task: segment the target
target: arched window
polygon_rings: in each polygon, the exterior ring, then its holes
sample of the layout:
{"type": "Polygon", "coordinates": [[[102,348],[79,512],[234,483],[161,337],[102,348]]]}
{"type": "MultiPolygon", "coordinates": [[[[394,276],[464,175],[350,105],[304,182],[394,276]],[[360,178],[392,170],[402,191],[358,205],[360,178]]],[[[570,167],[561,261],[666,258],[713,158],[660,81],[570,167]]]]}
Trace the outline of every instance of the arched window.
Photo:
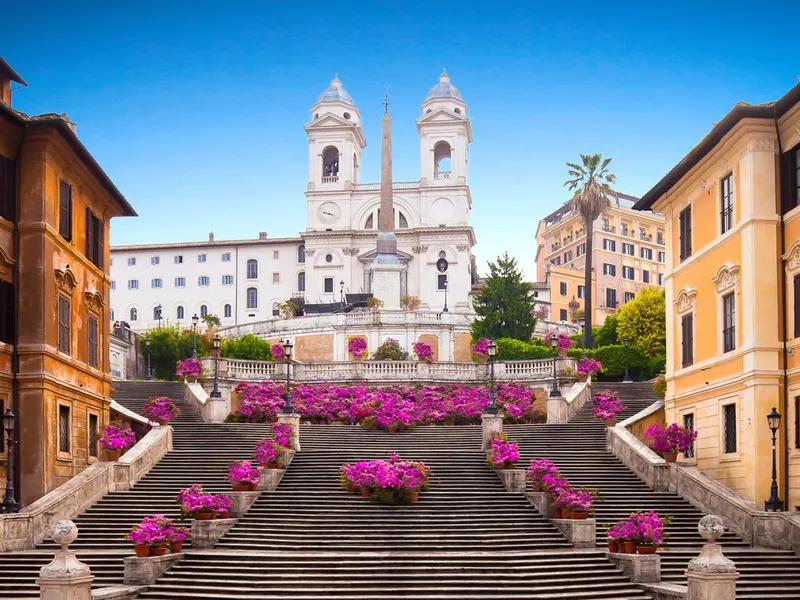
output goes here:
{"type": "Polygon", "coordinates": [[[224,307],[224,318],[231,318],[232,316],[232,308],[231,304],[225,304],[224,307]]]}
{"type": "Polygon", "coordinates": [[[364,229],[373,229],[374,227],[374,215],[372,212],[368,217],[365,224],[364,229]]]}
{"type": "Polygon", "coordinates": [[[258,291],[256,287],[251,287],[246,289],[246,307],[249,309],[254,309],[258,308],[258,291]]]}
{"type": "Polygon", "coordinates": [[[407,218],[406,217],[402,212],[398,211],[398,228],[407,228],[409,227],[407,218]]]}
{"type": "Polygon", "coordinates": [[[131,308],[130,311],[129,316],[130,316],[129,320],[133,322],[138,320],[138,310],[135,308],[131,308]]]}
{"type": "Polygon", "coordinates": [[[176,311],[177,313],[177,320],[183,320],[185,317],[185,310],[183,306],[178,306],[176,311]]]}
{"type": "Polygon", "coordinates": [[[162,315],[162,308],[160,305],[153,308],[153,320],[159,321],[161,319],[162,315]]]}
{"type": "Polygon", "coordinates": [[[201,318],[207,316],[208,314],[208,309],[207,305],[203,304],[205,305],[201,305],[200,310],[200,316],[201,318]]]}
{"type": "Polygon", "coordinates": [[[247,279],[258,279],[258,261],[254,259],[248,259],[246,265],[247,279]]]}
{"type": "Polygon", "coordinates": [[[451,159],[452,151],[449,143],[445,141],[439,141],[434,146],[434,173],[435,179],[449,179],[451,170],[451,159]]]}
{"type": "Polygon", "coordinates": [[[278,302],[274,302],[272,306],[272,315],[275,316],[280,316],[280,311],[279,304],[278,302]]]}
{"type": "Polygon", "coordinates": [[[339,150],[334,146],[327,146],[322,153],[322,172],[323,182],[328,180],[335,181],[338,179],[339,167],[339,150]]]}
{"type": "Polygon", "coordinates": [[[298,272],[297,281],[297,288],[298,292],[305,292],[306,284],[306,275],[304,271],[298,272]]]}
{"type": "Polygon", "coordinates": [[[305,263],[306,258],[305,257],[305,245],[301,245],[298,247],[297,254],[297,262],[300,263],[305,263]]]}

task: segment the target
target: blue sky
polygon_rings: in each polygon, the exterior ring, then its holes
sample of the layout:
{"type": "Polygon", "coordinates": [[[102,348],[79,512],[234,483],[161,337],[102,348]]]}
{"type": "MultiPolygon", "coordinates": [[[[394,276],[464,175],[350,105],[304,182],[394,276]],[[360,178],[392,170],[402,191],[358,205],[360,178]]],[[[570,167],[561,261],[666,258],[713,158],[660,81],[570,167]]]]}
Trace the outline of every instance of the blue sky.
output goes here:
{"type": "Polygon", "coordinates": [[[414,122],[427,89],[435,83],[444,64],[469,106],[475,136],[470,153],[470,182],[480,265],[507,250],[533,276],[534,236],[538,220],[567,200],[565,161],[576,159],[580,152],[599,152],[612,157],[620,191],[640,196],[662,176],[738,101],[763,102],[779,97],[795,83],[800,72],[796,39],[785,26],[800,19],[800,3],[780,1],[760,9],[756,3],[671,2],[648,6],[636,4],[508,2],[477,3],[295,2],[150,2],[122,3],[74,2],[67,11],[61,3],[28,0],[4,6],[0,53],[31,85],[14,93],[14,107],[29,113],[67,112],[78,125],[78,134],[141,216],[112,222],[112,244],[199,240],[213,230],[218,239],[251,238],[264,229],[273,237],[298,234],[306,225],[307,140],[303,128],[312,104],[336,71],[360,108],[368,142],[362,162],[362,182],[379,178],[379,135],[384,85],[390,86],[394,127],[394,179],[409,180],[419,178],[418,140],[414,122]]]}

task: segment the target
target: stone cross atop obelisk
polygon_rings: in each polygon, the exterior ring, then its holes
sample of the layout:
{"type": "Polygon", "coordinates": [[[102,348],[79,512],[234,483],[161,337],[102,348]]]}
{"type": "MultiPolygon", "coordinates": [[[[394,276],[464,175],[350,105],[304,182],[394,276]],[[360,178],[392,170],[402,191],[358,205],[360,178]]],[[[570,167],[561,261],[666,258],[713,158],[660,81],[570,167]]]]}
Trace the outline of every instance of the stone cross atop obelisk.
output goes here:
{"type": "Polygon", "coordinates": [[[379,232],[377,242],[377,254],[375,262],[381,264],[398,264],[397,251],[397,241],[394,232],[394,214],[392,188],[391,126],[391,118],[389,112],[388,90],[383,101],[385,110],[382,121],[381,170],[379,232]]]}

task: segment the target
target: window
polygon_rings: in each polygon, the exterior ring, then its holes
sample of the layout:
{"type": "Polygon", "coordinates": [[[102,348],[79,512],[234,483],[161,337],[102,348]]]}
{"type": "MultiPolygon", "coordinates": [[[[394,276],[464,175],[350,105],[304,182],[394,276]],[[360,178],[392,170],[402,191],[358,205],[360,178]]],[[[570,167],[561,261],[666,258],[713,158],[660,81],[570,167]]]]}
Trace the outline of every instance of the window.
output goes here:
{"type": "Polygon", "coordinates": [[[88,426],[88,453],[90,457],[98,457],[99,424],[99,420],[98,415],[89,413],[88,426]]]}
{"type": "Polygon", "coordinates": [[[624,303],[632,302],[635,298],[635,294],[634,292],[626,291],[624,294],[624,303]]]}
{"type": "Polygon", "coordinates": [[[61,179],[59,190],[59,233],[64,240],[71,241],[72,233],[72,186],[61,179]]]}
{"type": "Polygon", "coordinates": [[[795,448],[800,449],[800,396],[796,396],[794,399],[795,403],[794,407],[795,423],[794,425],[795,429],[795,448]]]}
{"type": "Polygon", "coordinates": [[[735,294],[732,292],[722,297],[723,323],[723,352],[727,353],[734,350],[736,346],[735,319],[735,294]]]}
{"type": "Polygon", "coordinates": [[[115,290],[116,290],[116,281],[114,280],[111,281],[111,286],[110,286],[112,291],[115,290]]]}
{"type": "Polygon", "coordinates": [[[134,279],[132,280],[128,280],[128,289],[131,290],[139,289],[139,281],[134,279]]]}
{"type": "Polygon", "coordinates": [[[650,283],[650,272],[647,270],[642,270],[642,282],[645,283],[650,283]]]}
{"type": "Polygon", "coordinates": [[[626,255],[633,256],[634,256],[634,245],[629,243],[622,243],[622,253],[626,255]]]}
{"type": "Polygon", "coordinates": [[[563,256],[564,261],[565,263],[571,261],[573,258],[573,250],[568,250],[570,251],[565,252],[563,256]]]}
{"type": "Polygon", "coordinates": [[[233,275],[228,274],[230,275],[223,275],[222,278],[222,285],[233,285],[234,281],[234,279],[233,275]]]}
{"type": "Polygon", "coordinates": [[[586,251],[586,248],[585,243],[580,243],[576,248],[576,256],[579,257],[584,255],[586,251]]]}
{"type": "Polygon", "coordinates": [[[86,257],[99,268],[103,269],[104,247],[104,233],[105,233],[103,221],[97,217],[87,207],[86,212],[86,257]]]}
{"type": "Polygon", "coordinates": [[[200,263],[206,263],[207,259],[207,255],[205,254],[199,254],[197,257],[197,262],[200,263]]]}
{"type": "Polygon", "coordinates": [[[445,274],[438,274],[437,277],[437,289],[440,290],[445,290],[447,287],[447,275],[445,274]]]}
{"type": "Polygon", "coordinates": [[[276,284],[279,283],[280,283],[280,274],[274,272],[272,275],[272,283],[276,284]]]}
{"type": "Polygon", "coordinates": [[[113,258],[110,258],[109,261],[109,266],[112,267],[113,265],[113,258]]]}
{"type": "Polygon", "coordinates": [[[203,304],[200,308],[200,317],[206,317],[208,314],[208,309],[207,305],[203,304]]]}
{"type": "Polygon", "coordinates": [[[251,287],[246,289],[246,307],[249,309],[254,309],[258,308],[258,292],[257,288],[251,287]]]}
{"type": "Polygon", "coordinates": [[[560,295],[565,296],[567,295],[567,283],[562,281],[561,283],[560,281],[559,287],[560,295]]]}
{"type": "Polygon", "coordinates": [[[305,275],[306,275],[304,271],[302,271],[298,273],[297,278],[297,288],[298,292],[305,292],[305,288],[306,284],[305,275]]]}
{"type": "Polygon", "coordinates": [[[224,313],[224,318],[231,318],[232,316],[232,308],[231,304],[225,304],[224,306],[223,315],[224,313]]]}
{"type": "Polygon", "coordinates": [[[130,266],[135,266],[136,264],[136,258],[134,257],[129,257],[127,260],[127,265],[130,266]]]}
{"type": "Polygon", "coordinates": [[[606,308],[616,308],[617,304],[616,295],[616,289],[612,288],[606,288],[606,308]]]}
{"type": "MultiPolygon", "coordinates": [[[[688,413],[683,415],[683,427],[690,431],[694,431],[694,413],[688,413]]],[[[688,449],[684,454],[684,458],[694,458],[695,454],[694,441],[692,441],[688,449]]]]}
{"type": "Polygon", "coordinates": [[[690,257],[692,253],[691,232],[691,205],[680,211],[679,222],[680,252],[680,261],[684,261],[690,257]]]}
{"type": "Polygon", "coordinates": [[[328,263],[332,263],[333,259],[333,258],[332,254],[326,254],[325,258],[325,262],[328,263]]]}
{"type": "Polygon", "coordinates": [[[666,257],[666,255],[664,251],[659,251],[658,254],[658,262],[663,263],[665,263],[666,257]]]}
{"type": "Polygon", "coordinates": [[[174,258],[174,263],[177,264],[182,264],[183,262],[183,256],[181,255],[175,255],[174,258]]]}
{"type": "Polygon", "coordinates": [[[209,286],[210,282],[210,278],[207,276],[198,276],[198,286],[203,287],[209,286]]]}
{"type": "Polygon", "coordinates": [[[152,256],[150,259],[150,264],[153,265],[159,265],[160,263],[160,257],[156,256],[152,256]]]}
{"type": "Polygon", "coordinates": [[[303,245],[299,245],[297,251],[297,262],[300,263],[305,263],[305,246],[303,245]]]}
{"type": "Polygon", "coordinates": [[[634,280],[635,276],[635,273],[633,267],[627,266],[623,266],[622,269],[622,275],[623,279],[634,280]]]}
{"type": "Polygon", "coordinates": [[[794,337],[796,338],[800,337],[800,274],[794,276],[793,282],[794,294],[793,304],[794,306],[794,337]]]}
{"type": "Polygon", "coordinates": [[[257,260],[253,259],[249,259],[246,263],[246,271],[247,279],[258,279],[258,264],[257,260]]]}
{"type": "Polygon", "coordinates": [[[723,433],[724,435],[723,446],[725,454],[737,453],[737,434],[736,411],[736,403],[723,405],[723,433]]]}
{"type": "Polygon", "coordinates": [[[177,287],[185,287],[186,285],[186,281],[184,277],[176,277],[174,280],[174,286],[177,287]]]}
{"type": "Polygon", "coordinates": [[[693,314],[686,314],[681,319],[681,332],[682,354],[682,368],[685,368],[693,364],[693,314]]]}
{"type": "Polygon", "coordinates": [[[616,276],[616,266],[611,264],[605,263],[603,265],[603,274],[609,276],[616,276]]]}
{"type": "Polygon", "coordinates": [[[222,263],[223,262],[230,262],[231,260],[231,253],[223,253],[221,256],[222,263]]]}
{"type": "Polygon", "coordinates": [[[560,321],[567,321],[568,317],[568,314],[567,309],[560,309],[560,321]]]}
{"type": "Polygon", "coordinates": [[[112,307],[110,310],[110,319],[111,321],[115,321],[115,311],[112,307]]]}
{"type": "Polygon", "coordinates": [[[163,306],[159,305],[153,308],[153,320],[158,321],[162,320],[162,307],[163,306]]]}
{"type": "Polygon", "coordinates": [[[138,320],[138,310],[135,308],[131,308],[129,312],[129,321],[134,322],[138,320]]]}
{"type": "Polygon", "coordinates": [[[641,247],[640,250],[640,254],[641,258],[648,260],[652,260],[653,256],[653,254],[652,249],[643,247],[641,247]]]}
{"type": "MultiPolygon", "coordinates": [[[[12,283],[0,280],[0,341],[10,344],[14,343],[16,319],[15,318],[15,287],[12,283]]],[[[0,450],[2,450],[2,445],[0,445],[0,450]]]]}
{"type": "Polygon", "coordinates": [[[722,179],[720,188],[721,190],[720,232],[723,234],[730,230],[733,225],[733,211],[732,174],[729,174],[722,179]]]}
{"type": "Polygon", "coordinates": [[[185,317],[185,308],[182,306],[178,306],[176,310],[176,316],[177,320],[183,320],[185,317]]]}
{"type": "Polygon", "coordinates": [[[59,451],[61,453],[70,453],[71,441],[71,429],[70,406],[59,404],[58,411],[59,451]]]}
{"type": "Polygon", "coordinates": [[[551,260],[551,263],[555,265],[561,265],[561,256],[558,256],[551,260]]]}
{"type": "Polygon", "coordinates": [[[273,253],[273,258],[274,260],[278,260],[279,258],[279,252],[278,250],[274,250],[273,253]]]}
{"type": "Polygon", "coordinates": [[[94,316],[89,316],[87,322],[88,337],[87,346],[87,363],[90,367],[97,368],[98,366],[98,321],[94,316]]]}
{"type": "Polygon", "coordinates": [[[15,161],[0,156],[0,216],[12,222],[16,221],[17,204],[16,197],[16,173],[17,167],[15,161]]]}
{"type": "Polygon", "coordinates": [[[58,305],[58,318],[59,328],[58,347],[59,351],[69,355],[71,352],[70,344],[71,338],[70,332],[71,324],[71,304],[69,299],[59,294],[58,305]]]}
{"type": "Polygon", "coordinates": [[[603,242],[603,249],[607,251],[615,252],[616,250],[616,242],[615,240],[605,239],[604,237],[603,242]]]}
{"type": "Polygon", "coordinates": [[[331,277],[327,277],[325,278],[324,279],[324,293],[333,293],[334,289],[334,279],[331,277]]]}
{"type": "Polygon", "coordinates": [[[584,299],[585,297],[585,286],[583,285],[578,285],[577,290],[577,294],[579,299],[584,299]]]}
{"type": "Polygon", "coordinates": [[[272,315],[275,316],[280,316],[280,311],[279,304],[278,302],[274,302],[272,306],[272,315]]]}
{"type": "Polygon", "coordinates": [[[162,288],[162,279],[160,278],[155,278],[151,280],[151,287],[154,288],[162,288]]]}

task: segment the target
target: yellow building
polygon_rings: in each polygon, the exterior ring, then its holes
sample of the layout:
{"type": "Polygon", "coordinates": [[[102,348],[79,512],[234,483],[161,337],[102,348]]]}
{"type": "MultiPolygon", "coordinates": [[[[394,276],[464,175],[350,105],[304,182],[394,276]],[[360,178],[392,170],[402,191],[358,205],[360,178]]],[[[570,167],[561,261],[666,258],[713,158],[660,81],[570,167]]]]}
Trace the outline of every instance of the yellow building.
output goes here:
{"type": "MultiPolygon", "coordinates": [[[[617,192],[605,213],[594,222],[592,234],[594,291],[592,325],[602,325],[609,314],[614,314],[621,305],[632,300],[643,286],[661,286],[666,257],[663,217],[658,214],[634,211],[632,205],[638,199],[617,192]]],[[[537,282],[550,278],[551,321],[573,321],[572,312],[567,305],[575,299],[583,310],[583,281],[572,285],[575,273],[582,279],[585,262],[586,236],[582,217],[568,209],[570,205],[566,204],[540,221],[537,231],[537,249],[536,256],[537,282]]]]}
{"type": "Polygon", "coordinates": [[[698,431],[698,438],[685,460],[760,505],[768,498],[771,478],[771,436],[766,416],[774,406],[783,416],[778,438],[778,473],[780,496],[793,511],[800,507],[800,83],[776,102],[761,105],[737,104],[698,145],[635,205],[635,209],[664,213],[668,252],[665,281],[667,308],[666,420],[690,426],[698,431]]]}

